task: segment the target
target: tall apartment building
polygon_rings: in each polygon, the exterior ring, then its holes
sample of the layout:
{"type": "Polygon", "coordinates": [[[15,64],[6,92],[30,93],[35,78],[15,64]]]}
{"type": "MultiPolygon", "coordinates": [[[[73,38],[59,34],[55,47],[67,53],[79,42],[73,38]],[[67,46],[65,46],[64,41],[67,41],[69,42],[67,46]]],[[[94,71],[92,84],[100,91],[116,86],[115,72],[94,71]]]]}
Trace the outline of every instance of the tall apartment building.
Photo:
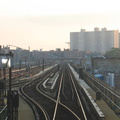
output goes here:
{"type": "Polygon", "coordinates": [[[95,52],[104,53],[114,47],[115,48],[119,48],[119,31],[117,30],[109,30],[109,32],[106,28],[102,28],[100,32],[99,28],[94,28],[94,31],[87,31],[87,33],[85,29],[81,29],[81,32],[71,32],[70,35],[70,50],[74,51],[73,50],[89,51],[95,52]]]}

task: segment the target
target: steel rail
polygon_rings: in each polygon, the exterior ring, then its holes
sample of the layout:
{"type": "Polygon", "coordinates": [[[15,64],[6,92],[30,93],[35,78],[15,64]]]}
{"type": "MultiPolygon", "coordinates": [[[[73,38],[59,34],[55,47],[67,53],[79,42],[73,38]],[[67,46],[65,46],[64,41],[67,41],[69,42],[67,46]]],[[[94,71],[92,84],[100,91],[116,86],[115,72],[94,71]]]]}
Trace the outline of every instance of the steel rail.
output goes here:
{"type": "MultiPolygon", "coordinates": [[[[63,86],[62,91],[61,91],[66,100],[67,100],[67,97],[64,93],[64,85],[63,86]]],[[[64,83],[64,82],[63,80],[63,85],[64,83]]]]}
{"type": "Polygon", "coordinates": [[[56,104],[53,117],[53,120],[55,120],[57,111],[58,106],[60,99],[60,93],[62,85],[63,80],[62,77],[63,79],[63,74],[62,74],[60,82],[60,84],[57,97],[56,104]]]}
{"type": "Polygon", "coordinates": [[[80,106],[82,110],[85,120],[88,120],[84,109],[80,98],[78,93],[77,89],[73,80],[73,78],[70,72],[70,76],[75,90],[78,100],[80,106]]]}
{"type": "MultiPolygon", "coordinates": [[[[67,106],[60,102],[60,99],[58,104],[59,104],[64,107],[66,109],[71,113],[79,120],[81,119],[67,106]]],[[[40,91],[39,87],[38,87],[39,85],[37,85],[37,88],[38,90],[42,95],[46,96],[48,98],[56,103],[57,102],[56,100],[46,94],[40,91]]],[[[55,117],[57,111],[55,113],[55,115],[53,115],[55,117]]],[[[57,108],[57,105],[56,105],[56,108],[57,108]]],[[[52,120],[53,120],[54,118],[52,120]]],[[[57,109],[56,110],[57,110],[57,109]]]]}
{"type": "Polygon", "coordinates": [[[64,104],[59,101],[60,106],[61,105],[74,115],[78,120],[81,120],[71,109],[64,104]]]}
{"type": "MultiPolygon", "coordinates": [[[[69,107],[64,104],[60,102],[60,95],[57,95],[57,100],[51,97],[39,89],[39,87],[41,83],[39,82],[36,87],[37,91],[41,92],[39,93],[43,95],[52,101],[55,102],[56,105],[55,106],[54,114],[53,115],[53,119],[51,120],[55,120],[58,106],[59,105],[63,106],[65,110],[66,109],[67,110],[72,114],[79,120],[81,119],[69,108],[69,107]]],[[[63,80],[63,72],[62,74],[61,77],[62,75],[60,82],[61,80],[59,88],[59,93],[57,94],[60,94],[63,80]]]]}
{"type": "Polygon", "coordinates": [[[110,89],[101,83],[99,81],[95,80],[96,79],[87,73],[85,72],[83,73],[90,77],[92,77],[93,80],[100,85],[106,89],[118,98],[120,99],[120,96],[118,95],[110,89]]]}
{"type": "MultiPolygon", "coordinates": [[[[31,101],[39,107],[42,111],[44,115],[46,120],[49,120],[48,117],[47,113],[45,112],[44,108],[41,108],[43,107],[39,105],[35,100],[31,98],[25,93],[23,89],[24,89],[25,86],[31,83],[30,81],[29,83],[27,83],[21,87],[22,94],[29,100],[31,101]]],[[[40,118],[38,119],[40,120],[40,118]]]]}
{"type": "MultiPolygon", "coordinates": [[[[119,109],[120,109],[120,107],[114,102],[102,91],[91,82],[92,85],[104,95],[111,103],[119,109]]],[[[109,92],[109,89],[108,90],[109,92]]]]}
{"type": "MultiPolygon", "coordinates": [[[[23,88],[30,84],[34,83],[35,80],[33,79],[34,80],[30,81],[22,86],[21,89],[22,94],[29,100],[33,102],[38,108],[39,106],[39,110],[40,108],[43,113],[46,120],[50,120],[48,115],[44,108],[39,104],[32,98],[27,95],[24,91],[23,89],[25,89],[23,88]]],[[[42,81],[39,82],[39,83],[40,84],[42,81]]],[[[49,71],[49,70],[48,69],[48,71],[49,71]]],[[[46,73],[46,72],[45,71],[45,73],[46,73]]],[[[44,73],[43,72],[43,74],[44,74],[44,73]]]]}
{"type": "MultiPolygon", "coordinates": [[[[119,102],[120,98],[120,95],[119,95],[112,90],[108,87],[106,86],[98,80],[95,79],[98,79],[88,73],[84,71],[83,72],[84,76],[87,82],[88,81],[93,87],[94,85],[94,89],[95,88],[99,91],[100,91],[103,96],[107,98],[106,99],[110,101],[116,108],[116,109],[120,110],[120,106],[117,105],[115,101],[113,101],[108,95],[107,96],[105,92],[96,86],[96,84],[97,84],[102,87],[105,91],[107,91],[112,95],[110,96],[114,96],[114,98],[118,99],[119,102]],[[92,79],[93,81],[92,83],[89,79],[92,79]],[[90,78],[87,78],[88,77],[90,78]]],[[[76,69],[78,70],[78,68],[76,69]]],[[[75,68],[74,67],[74,69],[75,69],[75,68]]],[[[77,71],[77,72],[78,72],[79,71],[77,71]]],[[[115,110],[114,109],[114,111],[115,111],[115,110]]]]}
{"type": "MultiPolygon", "coordinates": [[[[78,117],[78,115],[72,110],[70,108],[61,102],[60,98],[59,98],[59,104],[62,105],[64,108],[67,109],[68,111],[74,115],[75,118],[77,118],[78,120],[82,120],[78,117]]],[[[73,87],[72,87],[72,81],[70,80],[71,93],[72,92],[72,99],[73,99],[73,97],[74,96],[73,93],[74,93],[73,87]]],[[[65,77],[65,71],[63,71],[63,73],[65,77]]],[[[62,95],[64,93],[62,89],[62,95]]],[[[70,71],[69,71],[69,75],[70,75],[70,71]]],[[[63,84],[64,84],[64,80],[63,80],[63,84]]],[[[67,96],[64,94],[64,96],[67,96]]],[[[68,65],[67,65],[68,68],[68,65]]],[[[69,69],[68,70],[69,70],[69,69]]],[[[70,76],[71,77],[71,76],[70,76]]],[[[63,78],[64,79],[64,78],[63,78]]],[[[61,83],[62,84],[62,83],[61,83]]],[[[64,86],[64,85],[63,85],[64,86]]]]}
{"type": "Polygon", "coordinates": [[[70,82],[71,87],[72,91],[71,89],[72,93],[72,99],[74,99],[74,92],[71,81],[70,82]]]}
{"type": "MultiPolygon", "coordinates": [[[[115,96],[120,99],[120,96],[115,93],[110,89],[98,81],[94,79],[96,78],[92,77],[93,80],[98,84],[107,90],[115,96]]],[[[85,74],[90,77],[92,76],[87,73],[85,71],[84,74],[85,74]]]]}

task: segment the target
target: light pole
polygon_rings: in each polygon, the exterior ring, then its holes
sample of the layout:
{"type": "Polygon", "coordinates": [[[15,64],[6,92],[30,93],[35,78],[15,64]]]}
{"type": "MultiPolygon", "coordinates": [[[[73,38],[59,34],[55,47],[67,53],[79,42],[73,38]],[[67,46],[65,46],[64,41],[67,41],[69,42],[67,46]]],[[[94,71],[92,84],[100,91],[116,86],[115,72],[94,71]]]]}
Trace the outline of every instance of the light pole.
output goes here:
{"type": "Polygon", "coordinates": [[[7,98],[7,106],[8,116],[8,120],[12,120],[12,100],[11,87],[11,82],[12,78],[11,80],[12,76],[11,77],[12,73],[11,75],[12,69],[12,64],[11,60],[13,56],[12,52],[10,52],[6,54],[0,54],[1,58],[2,56],[1,60],[1,64],[0,62],[2,68],[3,66],[3,68],[8,67],[9,69],[9,88],[7,98]]]}
{"type": "Polygon", "coordinates": [[[13,56],[13,55],[10,51],[9,54],[6,56],[8,56],[7,63],[8,64],[6,64],[9,69],[9,84],[8,97],[7,102],[8,100],[7,104],[8,102],[7,107],[8,105],[8,120],[12,120],[12,98],[11,89],[12,75],[12,65],[11,60],[13,56]]]}
{"type": "Polygon", "coordinates": [[[5,95],[6,97],[6,68],[4,66],[3,71],[3,75],[4,77],[3,76],[4,84],[5,95]]]}

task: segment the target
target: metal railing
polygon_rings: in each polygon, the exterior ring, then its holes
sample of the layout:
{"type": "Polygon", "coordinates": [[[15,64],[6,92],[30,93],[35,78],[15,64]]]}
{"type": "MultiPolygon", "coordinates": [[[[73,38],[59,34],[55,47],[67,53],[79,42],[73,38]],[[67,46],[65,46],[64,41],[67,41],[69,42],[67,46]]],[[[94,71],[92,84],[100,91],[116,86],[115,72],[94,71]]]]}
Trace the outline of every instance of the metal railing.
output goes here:
{"type": "Polygon", "coordinates": [[[97,91],[101,92],[102,98],[109,106],[119,117],[120,115],[120,96],[117,94],[111,89],[103,84],[100,80],[96,78],[92,75],[91,75],[88,73],[84,71],[83,73],[84,75],[84,79],[86,82],[93,90],[97,92],[97,91]]]}

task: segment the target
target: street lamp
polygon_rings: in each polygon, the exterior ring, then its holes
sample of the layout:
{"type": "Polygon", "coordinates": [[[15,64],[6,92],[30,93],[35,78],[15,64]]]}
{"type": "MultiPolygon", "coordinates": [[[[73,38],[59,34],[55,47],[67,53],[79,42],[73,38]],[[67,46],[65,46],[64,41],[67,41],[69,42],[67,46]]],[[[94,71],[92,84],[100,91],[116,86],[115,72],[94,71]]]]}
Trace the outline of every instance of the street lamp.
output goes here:
{"type": "Polygon", "coordinates": [[[5,57],[2,57],[1,62],[2,60],[2,66],[3,68],[6,67],[10,68],[11,66],[11,58],[7,57],[9,58],[5,57]]]}
{"type": "Polygon", "coordinates": [[[4,92],[5,94],[4,95],[6,96],[6,70],[8,59],[5,57],[3,57],[1,61],[2,61],[3,72],[3,76],[4,86],[4,92]]]}
{"type": "Polygon", "coordinates": [[[8,120],[12,120],[12,100],[11,87],[11,80],[12,76],[11,78],[12,68],[12,64],[11,60],[13,56],[14,55],[10,52],[6,54],[0,54],[0,58],[1,56],[0,61],[1,59],[0,63],[0,67],[4,68],[8,67],[9,69],[9,88],[7,98],[7,104],[8,116],[8,120]]]}

